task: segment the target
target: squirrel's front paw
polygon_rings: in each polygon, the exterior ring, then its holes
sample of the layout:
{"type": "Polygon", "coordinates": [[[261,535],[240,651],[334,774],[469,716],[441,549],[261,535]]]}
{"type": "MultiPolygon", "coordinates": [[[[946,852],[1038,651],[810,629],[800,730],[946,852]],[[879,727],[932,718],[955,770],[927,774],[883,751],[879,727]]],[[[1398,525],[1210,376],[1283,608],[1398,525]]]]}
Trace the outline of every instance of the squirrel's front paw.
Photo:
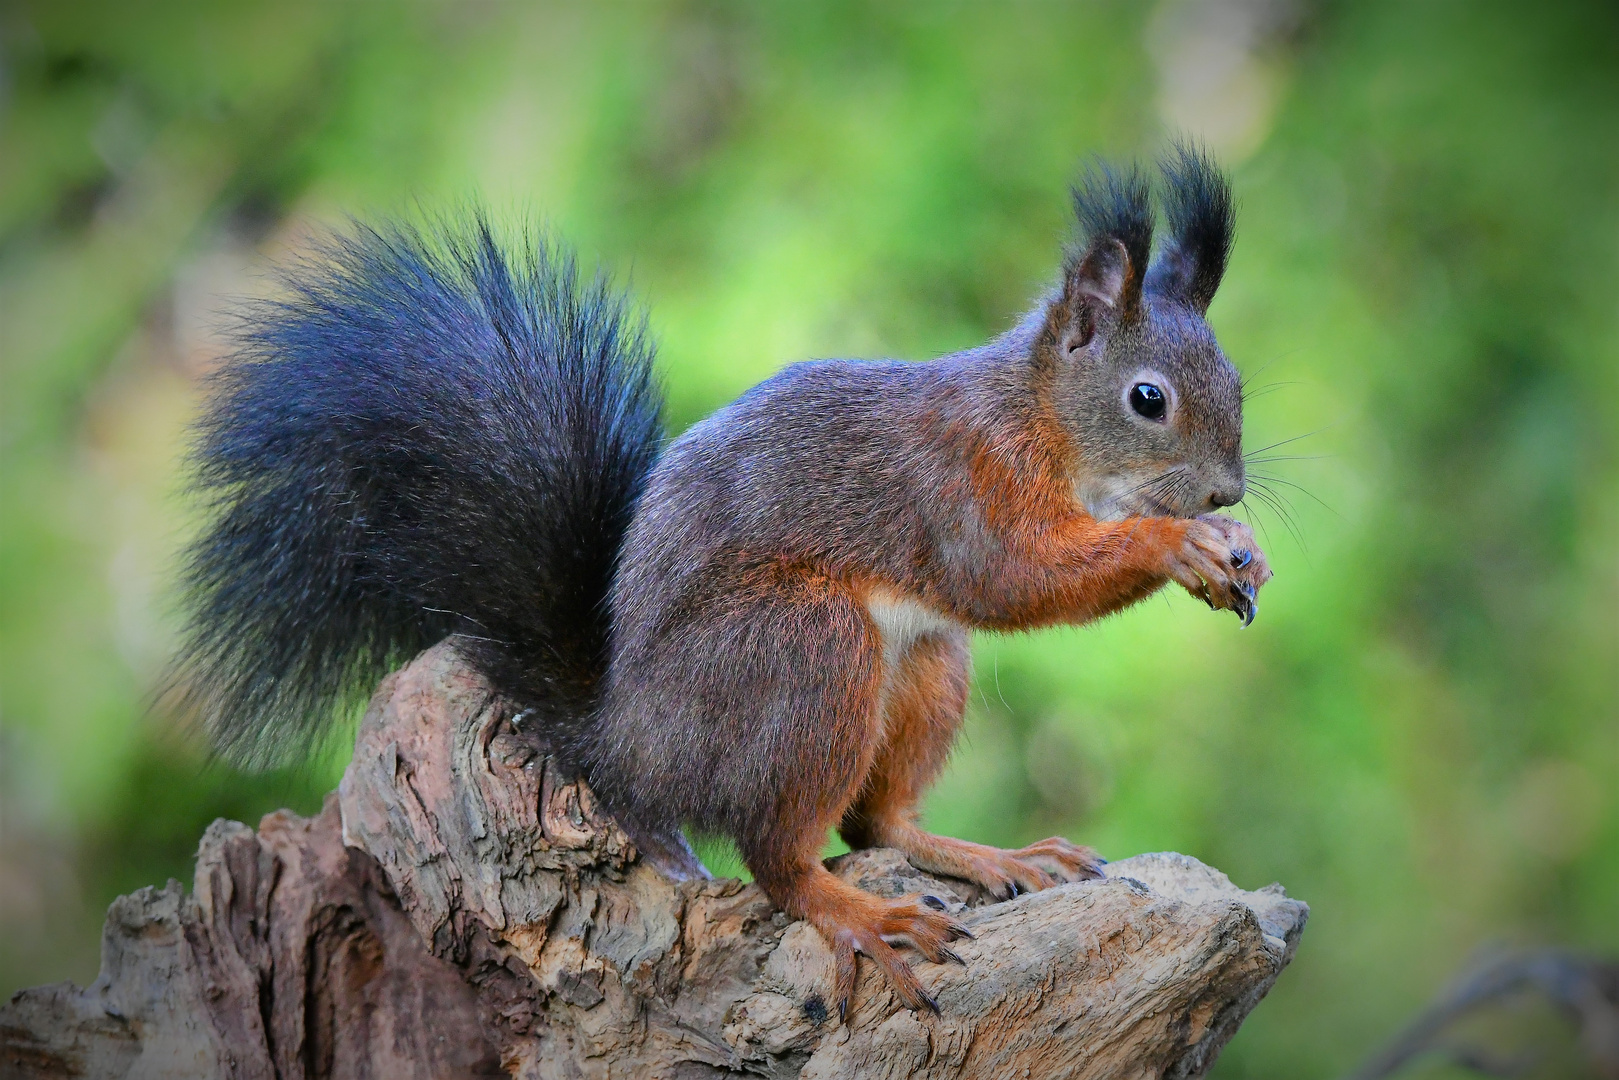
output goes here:
{"type": "Polygon", "coordinates": [[[1257,610],[1257,592],[1272,576],[1267,560],[1255,541],[1252,530],[1245,524],[1228,517],[1210,514],[1189,521],[1180,550],[1171,557],[1169,575],[1213,609],[1235,610],[1245,627],[1252,622],[1257,610]]]}

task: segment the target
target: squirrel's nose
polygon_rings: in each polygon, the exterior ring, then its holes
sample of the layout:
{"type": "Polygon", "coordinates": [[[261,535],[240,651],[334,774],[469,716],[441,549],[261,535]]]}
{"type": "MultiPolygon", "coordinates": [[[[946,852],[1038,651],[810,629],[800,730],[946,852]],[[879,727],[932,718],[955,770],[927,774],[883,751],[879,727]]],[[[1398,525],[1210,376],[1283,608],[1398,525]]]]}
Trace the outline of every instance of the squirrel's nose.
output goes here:
{"type": "Polygon", "coordinates": [[[1218,486],[1209,493],[1209,502],[1215,507],[1224,507],[1234,505],[1242,501],[1245,494],[1245,481],[1239,480],[1233,484],[1218,486]]]}

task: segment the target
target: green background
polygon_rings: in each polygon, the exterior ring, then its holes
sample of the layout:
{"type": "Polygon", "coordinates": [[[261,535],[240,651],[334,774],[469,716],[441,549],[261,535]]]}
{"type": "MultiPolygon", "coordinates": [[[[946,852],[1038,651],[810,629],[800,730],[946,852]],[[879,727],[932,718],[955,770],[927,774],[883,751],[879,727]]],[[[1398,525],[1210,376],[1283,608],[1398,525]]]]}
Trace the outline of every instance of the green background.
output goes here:
{"type": "Polygon", "coordinates": [[[1210,321],[1258,393],[1248,406],[1247,445],[1283,459],[1262,466],[1283,505],[1247,504],[1277,571],[1252,630],[1169,593],[1100,626],[978,641],[978,683],[967,735],[927,807],[934,829],[1008,845],[1060,832],[1117,856],[1167,848],[1196,855],[1251,889],[1276,879],[1313,906],[1303,950],[1221,1060],[1217,1076],[1323,1077],[1345,1069],[1390,1034],[1481,946],[1529,942],[1619,949],[1619,272],[1619,8],[1510,2],[781,4],[259,4],[10,4],[0,9],[0,315],[4,468],[0,510],[0,990],[94,974],[100,914],[113,895],[188,872],[200,831],[219,814],[248,821],[282,804],[312,812],[341,771],[341,757],[256,777],[212,766],[179,720],[147,706],[174,637],[167,581],[175,548],[194,524],[178,465],[199,376],[220,358],[230,298],[263,293],[266,269],[351,213],[374,216],[485,201],[509,219],[544,220],[648,303],[678,428],[795,358],[842,355],[926,358],[998,333],[1052,277],[1068,226],[1065,187],[1087,155],[1152,156],[1175,130],[1201,134],[1231,166],[1240,203],[1240,240],[1210,321]]]}

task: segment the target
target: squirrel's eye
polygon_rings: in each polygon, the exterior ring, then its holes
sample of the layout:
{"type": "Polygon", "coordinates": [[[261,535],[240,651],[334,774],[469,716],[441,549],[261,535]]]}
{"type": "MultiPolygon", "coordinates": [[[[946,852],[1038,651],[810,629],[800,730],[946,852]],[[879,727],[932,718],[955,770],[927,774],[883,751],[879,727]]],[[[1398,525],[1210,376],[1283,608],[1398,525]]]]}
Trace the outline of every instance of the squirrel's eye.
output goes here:
{"type": "Polygon", "coordinates": [[[1131,389],[1128,396],[1129,403],[1137,414],[1150,420],[1162,420],[1166,414],[1167,399],[1162,389],[1156,385],[1144,382],[1135,384],[1131,389]]]}

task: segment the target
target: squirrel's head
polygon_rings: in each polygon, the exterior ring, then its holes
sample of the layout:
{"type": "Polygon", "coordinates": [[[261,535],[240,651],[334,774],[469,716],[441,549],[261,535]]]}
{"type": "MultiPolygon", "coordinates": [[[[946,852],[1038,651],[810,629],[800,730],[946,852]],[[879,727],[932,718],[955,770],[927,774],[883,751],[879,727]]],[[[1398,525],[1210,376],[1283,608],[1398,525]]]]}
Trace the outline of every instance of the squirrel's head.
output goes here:
{"type": "Polygon", "coordinates": [[[1204,317],[1225,270],[1234,227],[1230,184],[1209,159],[1197,149],[1178,145],[1160,166],[1161,189],[1170,236],[1150,262],[1154,221],[1151,183],[1140,170],[1096,167],[1073,191],[1081,238],[1065,259],[1063,284],[1049,302],[1036,346],[1038,364],[1047,373],[1057,416],[1076,452],[1075,487],[1090,513],[1105,520],[1134,514],[1192,516],[1239,502],[1245,490],[1241,378],[1218,344],[1204,317]]]}

